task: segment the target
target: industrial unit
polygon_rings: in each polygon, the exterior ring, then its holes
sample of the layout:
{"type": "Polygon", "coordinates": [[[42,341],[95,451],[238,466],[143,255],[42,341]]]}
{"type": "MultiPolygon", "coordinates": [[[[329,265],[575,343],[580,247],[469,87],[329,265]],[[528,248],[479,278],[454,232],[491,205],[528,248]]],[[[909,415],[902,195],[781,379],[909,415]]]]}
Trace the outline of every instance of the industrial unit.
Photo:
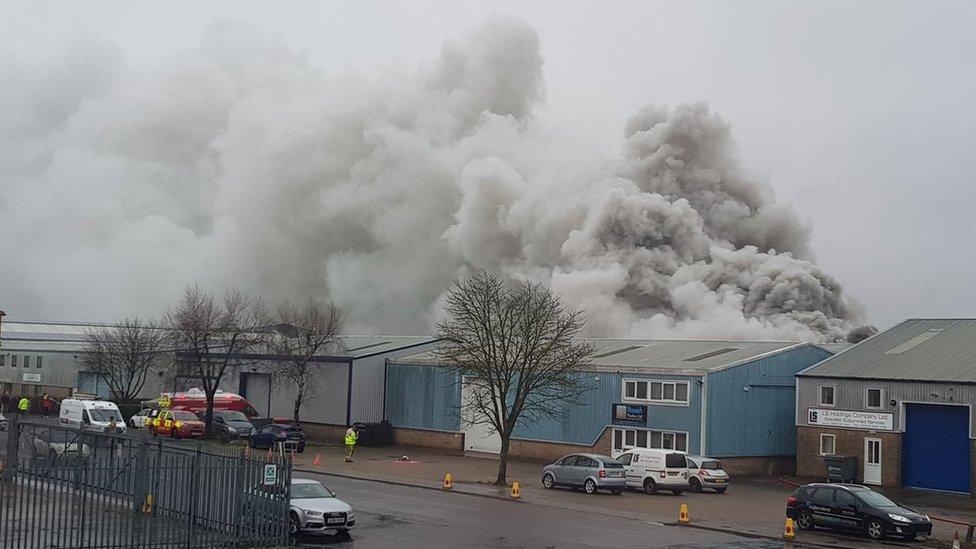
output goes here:
{"type": "MultiPolygon", "coordinates": [[[[780,342],[593,339],[595,350],[592,366],[579,374],[591,389],[584,396],[584,404],[567,409],[564,421],[545,420],[517,425],[510,449],[511,455],[551,460],[570,452],[590,451],[611,455],[632,447],[666,448],[723,458],[726,468],[738,473],[792,473],[797,439],[793,415],[795,404],[795,374],[831,356],[835,349],[808,343],[780,342]]],[[[462,416],[463,377],[439,361],[433,353],[422,353],[390,361],[387,370],[385,416],[393,425],[397,442],[476,452],[498,453],[501,441],[485,425],[477,425],[462,416]]]]}
{"type": "Polygon", "coordinates": [[[798,374],[796,421],[798,431],[797,474],[823,478],[825,472],[824,455],[854,456],[857,464],[856,481],[880,486],[898,486],[975,494],[973,462],[974,430],[973,404],[976,400],[976,319],[910,319],[798,374]]]}

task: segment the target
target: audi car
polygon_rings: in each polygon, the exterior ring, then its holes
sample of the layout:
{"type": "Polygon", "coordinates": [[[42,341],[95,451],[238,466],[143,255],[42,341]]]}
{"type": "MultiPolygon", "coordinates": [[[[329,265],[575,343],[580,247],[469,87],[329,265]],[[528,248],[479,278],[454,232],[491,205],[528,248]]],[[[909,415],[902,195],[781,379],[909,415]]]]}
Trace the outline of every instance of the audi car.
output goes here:
{"type": "Polygon", "coordinates": [[[291,482],[289,493],[290,505],[289,533],[293,536],[301,534],[348,533],[349,529],[355,525],[355,518],[351,506],[336,497],[336,495],[318,481],[310,479],[294,478],[291,482]]]}
{"type": "Polygon", "coordinates": [[[871,539],[879,540],[887,536],[894,536],[912,540],[918,537],[931,535],[932,523],[928,515],[900,505],[881,494],[863,486],[847,484],[830,484],[814,483],[798,488],[787,500],[786,515],[794,520],[800,530],[811,530],[818,527],[867,534],[871,539]]]}

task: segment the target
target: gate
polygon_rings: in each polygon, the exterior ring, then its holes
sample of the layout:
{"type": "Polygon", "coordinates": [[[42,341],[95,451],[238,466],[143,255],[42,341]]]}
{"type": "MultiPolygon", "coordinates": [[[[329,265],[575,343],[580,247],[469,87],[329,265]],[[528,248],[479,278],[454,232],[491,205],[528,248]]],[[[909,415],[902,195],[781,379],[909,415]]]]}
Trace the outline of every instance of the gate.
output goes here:
{"type": "Polygon", "coordinates": [[[210,448],[201,443],[186,444],[149,438],[145,431],[131,437],[11,418],[6,434],[0,433],[0,548],[58,547],[63,548],[166,548],[170,547],[273,546],[288,542],[288,490],[292,464],[286,456],[238,449],[210,448]]]}

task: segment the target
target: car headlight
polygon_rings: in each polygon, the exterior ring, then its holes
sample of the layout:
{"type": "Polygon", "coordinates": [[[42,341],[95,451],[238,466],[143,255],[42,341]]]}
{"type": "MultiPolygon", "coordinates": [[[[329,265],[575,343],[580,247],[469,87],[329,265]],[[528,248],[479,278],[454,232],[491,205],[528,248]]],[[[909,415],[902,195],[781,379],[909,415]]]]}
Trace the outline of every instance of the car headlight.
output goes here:
{"type": "Polygon", "coordinates": [[[232,427],[228,427],[228,433],[231,434],[237,434],[237,429],[236,429],[232,427]]]}
{"type": "Polygon", "coordinates": [[[349,521],[354,520],[355,516],[353,512],[352,513],[351,511],[347,513],[347,521],[349,521]]]}
{"type": "Polygon", "coordinates": [[[305,514],[310,517],[319,517],[323,516],[323,512],[320,511],[308,510],[304,512],[306,513],[305,514]]]}
{"type": "Polygon", "coordinates": [[[911,519],[908,518],[903,516],[891,513],[888,514],[888,515],[890,519],[895,521],[897,522],[906,523],[910,523],[911,519]]]}

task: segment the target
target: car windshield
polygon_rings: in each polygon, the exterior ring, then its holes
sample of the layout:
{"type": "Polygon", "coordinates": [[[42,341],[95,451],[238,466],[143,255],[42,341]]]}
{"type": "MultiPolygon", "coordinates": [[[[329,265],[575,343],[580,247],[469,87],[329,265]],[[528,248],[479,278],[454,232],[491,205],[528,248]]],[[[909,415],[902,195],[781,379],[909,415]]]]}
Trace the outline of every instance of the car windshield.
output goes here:
{"type": "Polygon", "coordinates": [[[186,411],[174,411],[173,414],[174,419],[179,420],[189,421],[194,420],[199,420],[198,416],[192,412],[186,411]]]}
{"type": "Polygon", "coordinates": [[[221,411],[218,416],[222,417],[225,421],[248,421],[247,417],[241,412],[237,411],[221,411]]]}
{"type": "Polygon", "coordinates": [[[291,485],[290,495],[291,499],[328,498],[334,497],[334,494],[321,484],[317,482],[313,483],[296,483],[291,485]]]}
{"type": "Polygon", "coordinates": [[[701,469],[712,470],[718,470],[722,469],[721,462],[714,460],[706,460],[708,461],[703,461],[700,467],[701,469]]]}
{"type": "Polygon", "coordinates": [[[113,419],[121,423],[123,419],[119,411],[110,409],[91,409],[89,412],[90,418],[94,421],[107,422],[113,419]]]}
{"type": "Polygon", "coordinates": [[[879,493],[871,491],[856,492],[856,494],[859,499],[866,504],[875,507],[879,507],[883,508],[888,507],[899,507],[896,503],[879,493]]]}

